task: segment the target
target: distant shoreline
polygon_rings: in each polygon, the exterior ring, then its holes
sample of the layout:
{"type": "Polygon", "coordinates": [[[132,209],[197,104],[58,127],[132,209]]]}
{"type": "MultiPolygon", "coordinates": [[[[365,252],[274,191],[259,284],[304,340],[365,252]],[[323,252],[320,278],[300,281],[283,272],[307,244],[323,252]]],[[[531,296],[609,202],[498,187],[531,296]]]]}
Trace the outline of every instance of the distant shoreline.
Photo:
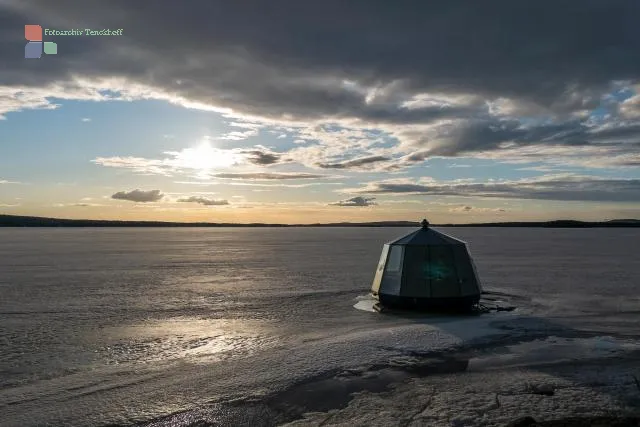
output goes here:
{"type": "MultiPolygon", "coordinates": [[[[142,228],[159,227],[178,227],[183,228],[206,227],[214,228],[219,227],[347,227],[418,227],[420,223],[411,221],[348,222],[332,223],[292,224],[244,223],[181,222],[147,221],[126,221],[104,220],[70,219],[7,215],[0,215],[0,227],[138,227],[142,228]]],[[[522,227],[545,228],[607,228],[640,227],[640,219],[618,219],[609,221],[591,222],[569,220],[561,220],[534,222],[504,222],[457,224],[431,224],[436,227],[522,227]]]]}

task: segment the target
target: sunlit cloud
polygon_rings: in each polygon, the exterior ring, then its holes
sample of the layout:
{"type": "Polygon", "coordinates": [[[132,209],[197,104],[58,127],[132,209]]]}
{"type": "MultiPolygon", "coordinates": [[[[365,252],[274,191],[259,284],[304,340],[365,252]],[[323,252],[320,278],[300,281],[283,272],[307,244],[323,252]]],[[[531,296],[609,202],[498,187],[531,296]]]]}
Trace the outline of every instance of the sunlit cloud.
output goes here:
{"type": "MultiPolygon", "coordinates": [[[[192,185],[205,187],[208,186],[228,186],[274,188],[302,188],[316,186],[340,186],[345,184],[338,182],[311,182],[296,184],[285,183],[280,180],[280,182],[272,183],[272,181],[279,181],[277,180],[253,180],[248,182],[235,180],[221,180],[219,181],[175,181],[176,184],[192,185]]],[[[251,191],[271,191],[269,190],[261,190],[257,189],[251,191]]]]}
{"type": "MultiPolygon", "coordinates": [[[[214,147],[207,140],[193,147],[186,148],[180,151],[170,151],[163,153],[168,156],[162,159],[153,159],[138,157],[99,157],[91,161],[98,165],[114,168],[129,169],[138,174],[170,176],[195,172],[201,177],[216,176],[213,172],[217,170],[225,170],[237,166],[248,165],[267,166],[276,164],[281,162],[281,155],[259,145],[252,148],[222,149],[214,147]]],[[[287,179],[287,174],[266,174],[262,174],[266,180],[270,176],[276,177],[270,179],[287,179]]],[[[300,173],[299,178],[304,179],[310,177],[300,173]]],[[[247,175],[250,180],[253,174],[248,173],[247,175]]]]}
{"type": "Polygon", "coordinates": [[[56,203],[52,206],[60,208],[64,207],[103,207],[107,205],[95,203],[77,202],[79,203],[56,203]]]}
{"type": "Polygon", "coordinates": [[[222,135],[216,139],[222,140],[226,140],[239,141],[244,140],[257,135],[259,131],[256,129],[250,129],[243,131],[232,131],[222,135]]]}
{"type": "Polygon", "coordinates": [[[203,197],[195,196],[189,196],[191,197],[177,199],[177,202],[188,203],[195,203],[200,204],[206,206],[222,206],[230,204],[228,200],[222,199],[211,199],[203,197]]]}
{"type": "Polygon", "coordinates": [[[192,100],[143,83],[136,83],[121,77],[103,77],[89,78],[76,76],[64,81],[52,81],[38,86],[16,85],[0,85],[0,119],[6,119],[6,113],[38,109],[58,109],[61,105],[55,100],[68,100],[102,102],[107,101],[117,101],[128,102],[151,99],[162,100],[184,107],[228,114],[233,110],[226,108],[221,108],[205,103],[192,100]]]}
{"type": "Polygon", "coordinates": [[[261,181],[282,180],[300,180],[330,178],[330,176],[310,173],[277,173],[255,172],[250,173],[218,173],[210,175],[212,178],[244,180],[257,180],[261,181]]]}
{"type": "Polygon", "coordinates": [[[96,164],[107,167],[116,168],[129,169],[137,173],[155,175],[172,175],[177,170],[169,161],[163,160],[156,160],[137,157],[99,157],[91,161],[96,164]]]}

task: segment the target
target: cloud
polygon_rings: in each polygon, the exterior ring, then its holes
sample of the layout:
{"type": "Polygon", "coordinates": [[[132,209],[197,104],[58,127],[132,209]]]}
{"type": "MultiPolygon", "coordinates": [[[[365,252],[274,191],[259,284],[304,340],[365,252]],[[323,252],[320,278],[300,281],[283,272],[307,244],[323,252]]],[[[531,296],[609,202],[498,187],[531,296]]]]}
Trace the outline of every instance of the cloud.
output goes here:
{"type": "MultiPolygon", "coordinates": [[[[249,179],[249,181],[232,180],[208,181],[175,181],[176,184],[181,184],[203,186],[212,186],[216,185],[231,186],[265,187],[274,188],[302,188],[316,186],[341,186],[344,184],[340,182],[310,182],[299,184],[294,184],[284,183],[288,180],[279,180],[249,179]]],[[[253,190],[256,191],[268,191],[266,190],[253,190]]]]}
{"type": "Polygon", "coordinates": [[[400,159],[400,164],[411,165],[435,157],[452,157],[472,155],[477,158],[511,161],[515,160],[530,161],[540,161],[558,164],[570,164],[597,167],[632,167],[640,164],[640,122],[626,121],[613,121],[602,124],[595,124],[589,119],[573,120],[562,122],[523,124],[520,120],[510,119],[485,119],[481,120],[455,120],[431,126],[422,130],[419,135],[404,134],[414,151],[400,159]]]}
{"type": "Polygon", "coordinates": [[[19,182],[6,180],[0,180],[0,185],[7,184],[20,184],[19,182]]]}
{"type": "Polygon", "coordinates": [[[90,122],[93,120],[90,118],[82,118],[81,121],[84,122],[90,122]]]}
{"type": "Polygon", "coordinates": [[[170,175],[176,170],[173,166],[162,160],[156,160],[137,157],[122,157],[117,156],[113,157],[99,157],[91,161],[96,164],[107,167],[130,169],[137,173],[144,174],[170,175]]]}
{"type": "MultiPolygon", "coordinates": [[[[292,150],[291,159],[311,167],[381,171],[402,169],[436,156],[454,157],[471,153],[478,157],[505,160],[535,157],[534,150],[554,154],[548,158],[595,167],[636,167],[640,162],[638,115],[640,70],[640,28],[634,19],[640,12],[639,2],[621,0],[581,2],[578,16],[572,3],[541,0],[523,5],[507,0],[497,0],[485,5],[468,0],[362,4],[337,0],[300,4],[291,0],[268,6],[259,1],[192,4],[187,10],[171,0],[142,1],[143,6],[120,0],[106,3],[94,0],[56,4],[43,0],[22,1],[8,0],[0,5],[0,53],[6,60],[0,73],[0,115],[30,109],[55,109],[65,100],[126,102],[152,99],[223,114],[235,129],[218,137],[237,142],[258,135],[262,128],[276,127],[279,135],[292,136],[305,150],[292,150]],[[16,56],[13,47],[23,42],[19,27],[35,19],[58,28],[125,28],[126,37],[68,38],[64,54],[48,64],[47,73],[16,56]],[[609,110],[605,122],[621,128],[615,141],[601,143],[606,136],[594,128],[589,112],[604,107],[609,110]],[[633,92],[628,99],[611,99],[611,93],[625,86],[633,92]],[[364,158],[391,158],[391,160],[358,164],[364,158]]],[[[159,160],[121,157],[95,159],[105,165],[132,169],[138,173],[171,174],[186,167],[175,153],[159,160]]],[[[273,165],[289,155],[264,152],[237,158],[254,165],[273,165]]]]}
{"type": "Polygon", "coordinates": [[[383,162],[387,162],[392,159],[388,157],[382,156],[371,156],[369,157],[360,158],[338,163],[320,163],[316,164],[321,168],[330,169],[355,169],[364,168],[372,164],[383,162]]]}
{"type": "Polygon", "coordinates": [[[281,156],[280,154],[268,150],[263,147],[257,147],[257,149],[250,150],[246,150],[240,151],[246,158],[250,163],[257,165],[272,165],[280,162],[281,156]]]}
{"type": "Polygon", "coordinates": [[[554,173],[564,173],[568,172],[556,167],[545,165],[543,166],[530,166],[519,168],[516,170],[523,171],[533,171],[537,172],[554,173]]]}
{"type": "Polygon", "coordinates": [[[455,207],[449,209],[450,212],[472,212],[476,213],[476,212],[480,213],[493,212],[497,213],[506,212],[506,209],[502,208],[489,208],[477,207],[466,205],[455,207]]]}
{"type": "Polygon", "coordinates": [[[203,197],[196,196],[192,196],[187,198],[181,198],[177,200],[178,202],[191,203],[196,203],[201,204],[207,206],[216,206],[229,205],[228,200],[221,199],[215,200],[217,199],[211,199],[203,197]]]}
{"type": "Polygon", "coordinates": [[[423,181],[413,182],[409,180],[391,180],[368,183],[365,187],[341,190],[343,192],[360,194],[419,195],[450,196],[500,198],[582,201],[620,202],[637,202],[640,198],[640,179],[612,179],[564,174],[558,174],[526,179],[507,181],[473,182],[449,182],[423,181]]]}
{"type": "Polygon", "coordinates": [[[376,203],[374,202],[375,198],[367,198],[358,196],[352,198],[340,201],[333,203],[329,204],[333,206],[354,207],[363,207],[375,205],[376,203]]]}
{"type": "Polygon", "coordinates": [[[239,141],[247,139],[258,134],[258,131],[253,129],[243,131],[232,131],[222,135],[216,139],[223,140],[228,140],[239,141]]]}
{"type": "Polygon", "coordinates": [[[53,204],[54,207],[101,207],[106,205],[94,203],[78,202],[80,203],[69,203],[71,204],[57,203],[53,204]]]}
{"type": "Polygon", "coordinates": [[[636,94],[635,96],[631,97],[620,104],[620,113],[627,118],[632,119],[640,119],[640,94],[636,94]]]}
{"type": "Polygon", "coordinates": [[[579,17],[572,4],[541,0],[523,7],[507,0],[499,0],[486,5],[461,0],[414,3],[406,5],[376,3],[368,6],[336,0],[299,5],[292,1],[281,2],[275,11],[256,0],[247,3],[197,4],[186,10],[168,0],[153,2],[151,8],[137,7],[120,0],[107,6],[95,0],[53,6],[45,0],[3,3],[2,35],[9,44],[20,39],[13,29],[28,18],[44,20],[58,27],[132,28],[113,50],[113,38],[69,39],[68,55],[51,64],[46,74],[27,66],[17,58],[6,63],[2,78],[8,85],[30,85],[65,80],[72,74],[94,77],[116,76],[155,88],[156,92],[257,115],[279,118],[289,116],[310,119],[328,116],[400,123],[464,114],[458,106],[478,98],[507,100],[514,104],[561,112],[582,110],[593,105],[611,82],[638,78],[639,29],[633,19],[640,11],[636,2],[617,0],[606,2],[589,0],[582,3],[579,17]],[[192,48],[206,45],[206,54],[192,48]],[[444,92],[451,100],[438,102],[444,92]]]}
{"type": "MultiPolygon", "coordinates": [[[[580,19],[576,19],[573,8],[542,1],[528,6],[526,12],[504,0],[480,7],[471,2],[435,2],[407,7],[381,4],[365,8],[337,1],[294,7],[292,3],[282,4],[275,20],[258,1],[244,7],[230,3],[215,7],[202,3],[185,12],[167,0],[157,3],[153,11],[144,13],[122,1],[108,8],[95,1],[55,8],[41,0],[27,3],[11,2],[5,7],[5,23],[20,21],[31,12],[58,25],[72,26],[77,23],[130,28],[146,16],[147,28],[130,32],[118,49],[98,55],[94,49],[112,41],[93,40],[84,45],[73,39],[68,60],[52,66],[50,79],[54,81],[66,75],[71,61],[77,64],[76,72],[90,75],[117,74],[135,81],[145,81],[201,101],[218,103],[278,116],[286,113],[311,116],[332,114],[379,119],[415,114],[416,107],[390,110],[383,107],[405,92],[409,94],[401,105],[411,106],[416,93],[437,91],[452,87],[461,92],[501,96],[507,94],[546,106],[582,103],[589,88],[634,75],[636,63],[631,59],[638,46],[634,39],[635,26],[620,17],[633,16],[639,9],[631,2],[600,3],[593,1],[583,4],[580,19]],[[210,40],[207,55],[196,61],[188,47],[198,40],[210,40]],[[148,73],[168,51],[174,51],[176,60],[149,79],[148,73]],[[180,32],[180,37],[168,37],[168,32],[159,30],[164,16],[173,16],[169,33],[180,32]],[[455,38],[461,24],[474,38],[455,38]],[[581,41],[591,54],[581,55],[576,40],[581,41]],[[142,60],[135,66],[125,65],[137,54],[142,60]],[[593,25],[603,28],[599,37],[592,37],[593,25]],[[545,21],[545,32],[531,23],[545,21]],[[251,32],[241,30],[237,22],[245,22],[251,32]],[[327,20],[331,16],[342,16],[343,20],[327,20]],[[294,33],[300,43],[289,42],[294,33]],[[514,56],[513,51],[530,53],[514,56]],[[552,67],[558,63],[568,64],[563,67],[552,67]]],[[[32,74],[16,72],[29,70],[11,61],[7,82],[28,82],[32,74]]],[[[440,107],[421,114],[442,114],[440,107]]]]}
{"type": "Polygon", "coordinates": [[[155,202],[161,200],[164,196],[160,190],[151,190],[145,191],[136,189],[131,191],[121,191],[116,193],[111,196],[112,199],[120,200],[124,200],[136,202],[140,203],[155,202]]]}
{"type": "Polygon", "coordinates": [[[274,173],[252,172],[250,173],[214,173],[209,176],[213,178],[243,180],[289,180],[312,179],[330,178],[330,176],[310,173],[274,173]]]}
{"type": "Polygon", "coordinates": [[[98,157],[91,162],[101,166],[116,168],[129,169],[139,174],[172,176],[172,175],[189,173],[195,171],[205,174],[212,170],[231,167],[244,164],[262,166],[268,166],[291,161],[287,159],[282,159],[280,154],[259,145],[251,148],[241,149],[222,149],[213,147],[206,142],[196,147],[185,148],[180,151],[172,151],[163,153],[168,157],[160,159],[152,159],[132,156],[124,157],[119,156],[109,157],[98,157]]]}

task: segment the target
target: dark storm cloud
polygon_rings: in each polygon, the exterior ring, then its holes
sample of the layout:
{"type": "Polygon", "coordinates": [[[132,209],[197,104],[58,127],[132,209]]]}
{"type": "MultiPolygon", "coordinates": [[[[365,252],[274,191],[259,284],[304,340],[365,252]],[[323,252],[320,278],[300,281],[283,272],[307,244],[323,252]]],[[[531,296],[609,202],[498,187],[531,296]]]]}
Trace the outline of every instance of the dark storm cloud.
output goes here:
{"type": "Polygon", "coordinates": [[[164,196],[160,190],[151,190],[145,191],[137,189],[130,191],[123,191],[115,193],[110,197],[113,199],[120,200],[124,200],[143,203],[148,202],[155,202],[161,200],[164,196]]]}
{"type": "Polygon", "coordinates": [[[552,178],[523,181],[476,183],[437,183],[419,184],[396,182],[376,182],[360,189],[352,190],[352,192],[364,194],[410,194],[423,195],[485,197],[552,200],[581,201],[636,202],[640,199],[640,180],[636,179],[623,180],[619,179],[598,179],[582,177],[556,177],[552,178]]]}
{"type": "Polygon", "coordinates": [[[222,199],[218,200],[205,198],[206,197],[190,196],[192,197],[178,199],[177,202],[192,203],[196,203],[201,204],[205,206],[216,206],[229,205],[228,200],[224,200],[222,199]]]}
{"type": "Polygon", "coordinates": [[[257,1],[192,0],[187,6],[171,0],[112,1],[84,0],[49,1],[7,0],[0,7],[0,54],[4,59],[0,80],[6,84],[40,85],[72,76],[120,76],[192,99],[277,118],[287,115],[294,118],[349,117],[380,123],[424,123],[439,118],[467,116],[474,109],[464,106],[439,105],[413,109],[401,108],[392,95],[369,99],[357,86],[382,86],[401,81],[394,93],[444,92],[451,94],[473,94],[489,98],[504,97],[564,112],[593,108],[610,82],[620,80],[637,81],[640,76],[640,25],[640,2],[629,0],[583,0],[577,6],[574,0],[540,0],[536,2],[451,0],[430,1],[334,0],[303,2],[293,0],[257,1]],[[23,24],[34,21],[51,28],[123,28],[124,36],[102,37],[67,37],[59,40],[59,55],[46,58],[46,70],[36,61],[26,61],[16,54],[16,46],[23,46],[23,24]],[[342,83],[346,80],[359,83],[355,87],[342,83]]]}
{"type": "Polygon", "coordinates": [[[375,205],[376,203],[374,202],[375,198],[367,198],[358,196],[352,198],[340,201],[333,203],[329,204],[333,206],[352,207],[363,207],[375,205]]]}
{"type": "Polygon", "coordinates": [[[390,158],[383,156],[369,156],[371,157],[360,158],[338,163],[321,163],[317,164],[318,167],[328,169],[356,169],[368,166],[376,163],[385,162],[390,160],[390,158]]]}

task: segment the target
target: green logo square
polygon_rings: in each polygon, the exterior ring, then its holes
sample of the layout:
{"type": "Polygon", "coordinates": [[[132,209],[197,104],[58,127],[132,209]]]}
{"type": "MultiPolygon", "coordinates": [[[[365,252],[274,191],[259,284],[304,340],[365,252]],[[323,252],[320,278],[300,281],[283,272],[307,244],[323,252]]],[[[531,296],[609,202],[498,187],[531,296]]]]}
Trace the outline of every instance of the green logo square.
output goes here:
{"type": "Polygon", "coordinates": [[[57,54],[57,44],[54,42],[44,42],[44,53],[47,54],[57,54]]]}

